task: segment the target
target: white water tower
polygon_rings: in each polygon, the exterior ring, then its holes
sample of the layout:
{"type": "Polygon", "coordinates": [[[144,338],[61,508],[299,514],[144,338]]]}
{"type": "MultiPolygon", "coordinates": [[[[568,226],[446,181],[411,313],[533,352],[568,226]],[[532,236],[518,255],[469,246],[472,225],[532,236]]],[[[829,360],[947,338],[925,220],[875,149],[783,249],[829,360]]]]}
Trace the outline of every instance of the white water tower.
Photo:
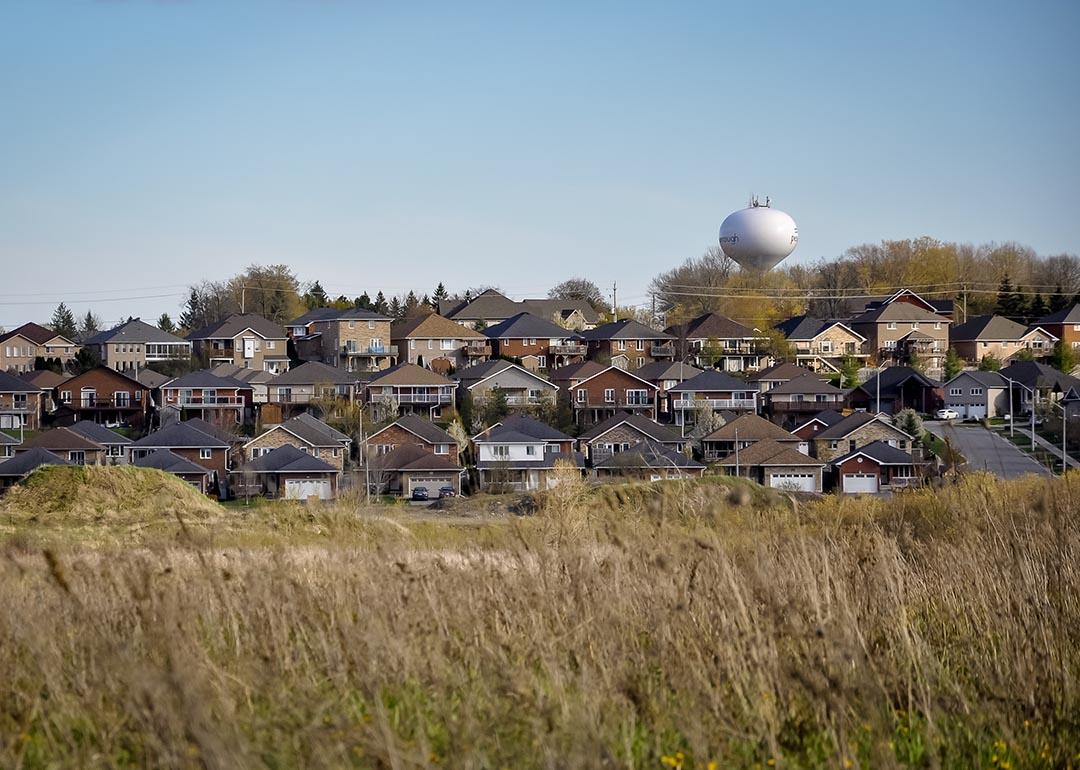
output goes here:
{"type": "Polygon", "coordinates": [[[765,272],[773,268],[794,251],[798,242],[798,228],[792,217],[786,213],[772,207],[767,197],[763,205],[755,196],[748,207],[730,214],[722,223],[719,234],[719,242],[724,253],[746,270],[765,272]]]}

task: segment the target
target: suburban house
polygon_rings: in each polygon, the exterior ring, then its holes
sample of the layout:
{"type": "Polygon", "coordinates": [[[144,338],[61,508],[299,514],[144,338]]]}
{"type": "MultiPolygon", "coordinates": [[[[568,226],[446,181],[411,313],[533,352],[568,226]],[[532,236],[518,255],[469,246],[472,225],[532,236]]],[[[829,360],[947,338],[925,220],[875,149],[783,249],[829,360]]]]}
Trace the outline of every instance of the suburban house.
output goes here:
{"type": "Polygon", "coordinates": [[[211,475],[206,469],[190,460],[167,449],[156,449],[148,452],[135,459],[130,463],[135,467],[156,469],[176,476],[195,487],[203,494],[207,493],[211,475]]]}
{"type": "Polygon", "coordinates": [[[303,408],[316,401],[339,398],[355,402],[360,387],[355,373],[317,361],[308,361],[272,378],[267,384],[267,402],[280,405],[285,412],[297,407],[303,408]]]}
{"type": "Polygon", "coordinates": [[[316,308],[289,322],[287,328],[299,358],[308,361],[318,361],[348,371],[370,372],[383,370],[398,362],[398,348],[391,343],[391,319],[373,311],[355,308],[340,309],[330,308],[316,308]]]}
{"type": "Polygon", "coordinates": [[[42,465],[72,465],[68,461],[42,448],[33,448],[28,451],[22,452],[0,463],[0,489],[5,489],[21,481],[42,465]]]}
{"type": "Polygon", "coordinates": [[[160,388],[162,408],[179,410],[181,420],[196,415],[214,425],[244,424],[253,404],[252,385],[230,377],[222,377],[202,369],[171,380],[160,388]]]}
{"type": "Polygon", "coordinates": [[[225,496],[225,485],[229,471],[228,454],[231,445],[222,439],[198,429],[187,422],[177,422],[161,428],[129,444],[129,459],[132,464],[137,464],[137,460],[156,450],[166,449],[200,466],[210,473],[211,489],[216,490],[221,497],[225,496]]]}
{"type": "Polygon", "coordinates": [[[692,360],[700,366],[716,368],[724,371],[735,372],[759,369],[768,364],[768,355],[759,349],[766,338],[758,331],[719,314],[710,312],[698,316],[684,323],[667,327],[664,331],[674,339],[678,358],[682,360],[692,360]]]}
{"type": "Polygon", "coordinates": [[[819,459],[827,462],[876,441],[880,441],[905,452],[914,450],[917,445],[916,439],[893,425],[886,415],[867,412],[855,412],[816,434],[812,441],[812,454],[819,459]]]}
{"type": "Polygon", "coordinates": [[[0,431],[0,459],[12,457],[15,453],[15,447],[21,444],[21,440],[4,432],[0,431]]]}
{"type": "Polygon", "coordinates": [[[718,465],[732,475],[748,477],[767,487],[793,491],[814,492],[822,491],[823,482],[822,477],[823,462],[800,452],[788,442],[780,442],[770,437],[758,441],[719,460],[718,465]]]}
{"type": "Polygon", "coordinates": [[[491,342],[484,334],[434,313],[392,322],[390,334],[394,346],[399,352],[399,361],[426,367],[443,374],[465,367],[472,363],[489,358],[492,350],[491,342]]]}
{"type": "Polygon", "coordinates": [[[652,481],[667,479],[679,479],[703,476],[706,469],[705,465],[681,452],[661,443],[646,439],[634,444],[619,452],[608,454],[592,462],[592,476],[597,479],[624,480],[628,478],[652,481]]]}
{"type": "Polygon", "coordinates": [[[1059,403],[1065,411],[1065,415],[1069,421],[1080,417],[1080,388],[1071,388],[1061,399],[1059,403]]]}
{"type": "Polygon", "coordinates": [[[643,415],[620,412],[615,415],[595,425],[580,435],[577,440],[580,451],[593,464],[613,454],[627,451],[644,441],[680,453],[688,440],[643,415]]]}
{"type": "Polygon", "coordinates": [[[782,333],[794,350],[796,364],[814,371],[840,372],[844,357],[856,358],[860,367],[864,366],[869,355],[864,349],[867,339],[839,321],[829,321],[803,315],[790,318],[776,325],[776,329],[782,333]]]}
{"type": "Polygon", "coordinates": [[[657,387],[627,371],[612,365],[604,366],[593,362],[581,366],[581,371],[560,375],[568,378],[566,388],[572,404],[576,423],[586,428],[621,412],[640,414],[654,419],[656,415],[655,399],[657,387]]]}
{"type": "Polygon", "coordinates": [[[544,371],[582,360],[586,351],[586,346],[578,340],[571,337],[569,332],[556,324],[526,312],[522,312],[483,330],[491,342],[492,355],[519,360],[522,366],[531,371],[544,371]]]}
{"type": "Polygon", "coordinates": [[[822,381],[816,374],[806,374],[775,386],[763,395],[764,411],[770,419],[779,424],[794,427],[806,417],[826,409],[838,410],[842,407],[845,399],[845,392],[830,383],[822,381]]]}
{"type": "Polygon", "coordinates": [[[1004,363],[1021,351],[1030,350],[1035,358],[1042,358],[1048,355],[1057,341],[1056,337],[1039,327],[1028,327],[999,315],[985,315],[972,318],[965,323],[953,327],[950,332],[950,344],[960,357],[972,364],[976,364],[989,354],[1004,363]]]}
{"type": "Polygon", "coordinates": [[[772,388],[790,381],[790,380],[810,374],[816,374],[812,370],[789,362],[781,362],[750,374],[747,379],[760,393],[766,393],[772,388]]]}
{"type": "Polygon", "coordinates": [[[839,490],[845,494],[866,493],[872,494],[918,484],[921,480],[917,463],[910,454],[884,441],[878,440],[862,446],[834,459],[831,464],[836,471],[839,490]]]}
{"type": "MultiPolygon", "coordinates": [[[[209,372],[221,378],[237,380],[250,386],[252,391],[252,402],[256,405],[262,405],[269,402],[269,385],[277,375],[265,370],[242,367],[227,363],[222,363],[211,368],[209,372]]],[[[157,389],[171,378],[165,378],[165,382],[158,382],[157,389]]],[[[144,381],[140,373],[139,381],[144,381]]]]}
{"type": "Polygon", "coordinates": [[[1044,316],[1036,321],[1035,325],[1063,342],[1065,346],[1075,350],[1080,349],[1080,302],[1044,316]]]}
{"type": "Polygon", "coordinates": [[[841,421],[845,417],[840,412],[832,409],[827,409],[815,414],[801,423],[790,432],[803,441],[811,442],[819,432],[841,421]]]}
{"type": "Polygon", "coordinates": [[[261,494],[271,498],[302,500],[316,498],[321,500],[334,499],[337,495],[340,471],[324,459],[317,457],[290,444],[284,444],[266,453],[261,455],[243,465],[234,475],[233,485],[237,495],[261,494]]]}
{"type": "MultiPolygon", "coordinates": [[[[999,417],[1010,414],[1010,404],[1009,383],[999,372],[971,370],[961,372],[943,386],[945,407],[956,410],[963,419],[978,419],[999,417]]],[[[1020,407],[1019,401],[1015,406],[1020,407]]]]}
{"type": "Polygon", "coordinates": [[[106,465],[106,447],[65,427],[59,427],[40,432],[24,440],[21,445],[16,447],[16,454],[36,448],[46,450],[74,465],[106,465]]]}
{"type": "Polygon", "coordinates": [[[439,314],[458,324],[479,331],[502,322],[523,311],[556,324],[565,329],[580,330],[594,327],[599,322],[599,316],[593,307],[585,300],[567,299],[528,299],[517,302],[508,298],[494,289],[488,289],[474,298],[467,300],[457,299],[440,302],[439,314]]]}
{"type": "Polygon", "coordinates": [[[127,448],[132,443],[130,439],[98,423],[87,420],[82,420],[68,426],[69,430],[103,447],[105,451],[105,462],[109,464],[121,464],[127,462],[127,448]]]}
{"type": "Polygon", "coordinates": [[[936,312],[907,301],[893,301],[874,309],[869,310],[851,320],[850,327],[853,331],[866,338],[866,351],[879,362],[894,362],[898,364],[910,364],[917,361],[930,373],[941,372],[949,345],[949,321],[936,312]]]}
{"type": "Polygon", "coordinates": [[[189,333],[186,339],[192,343],[194,355],[207,363],[211,367],[221,363],[231,363],[242,367],[265,370],[274,373],[284,372],[289,366],[286,334],[281,326],[257,314],[230,315],[230,317],[189,333]]]}
{"type": "Polygon", "coordinates": [[[631,371],[634,375],[641,379],[651,383],[657,387],[657,401],[658,419],[669,419],[671,415],[668,391],[672,388],[702,373],[703,370],[691,364],[679,361],[658,361],[631,371]]]}
{"type": "Polygon", "coordinates": [[[724,458],[738,450],[742,450],[760,441],[771,440],[790,447],[805,454],[809,454],[808,442],[797,437],[770,421],[752,413],[747,413],[739,416],[706,436],[702,439],[702,453],[705,460],[711,462],[724,458]]]}
{"type": "Polygon", "coordinates": [[[147,427],[152,405],[151,390],[128,374],[100,365],[81,374],[73,376],[60,386],[56,421],[66,424],[87,420],[112,426],[129,425],[137,429],[147,427]]]}
{"type": "Polygon", "coordinates": [[[344,469],[345,460],[348,456],[351,438],[320,420],[307,413],[302,413],[282,423],[269,428],[254,438],[242,445],[243,461],[250,461],[270,452],[279,447],[287,444],[325,461],[340,471],[344,469]]]}
{"type": "Polygon", "coordinates": [[[581,331],[593,328],[599,323],[600,317],[596,310],[588,301],[581,299],[559,299],[546,298],[542,299],[525,299],[519,302],[525,311],[542,318],[550,320],[560,326],[569,330],[581,331]]]}
{"type": "Polygon", "coordinates": [[[718,371],[710,369],[668,389],[669,405],[675,424],[680,426],[696,424],[699,411],[704,410],[718,412],[723,410],[740,411],[756,411],[758,402],[756,392],[748,382],[718,371]]]}
{"type": "Polygon", "coordinates": [[[448,419],[455,407],[455,382],[437,373],[414,364],[400,363],[374,375],[366,385],[365,398],[377,420],[400,414],[416,414],[432,419],[448,419]]]}
{"type": "Polygon", "coordinates": [[[435,498],[443,488],[450,487],[456,495],[461,493],[464,469],[444,455],[435,454],[415,444],[406,444],[373,458],[368,466],[366,477],[373,486],[373,492],[380,494],[392,494],[411,496],[418,487],[426,488],[430,497],[435,498]]]}
{"type": "Polygon", "coordinates": [[[653,329],[633,319],[624,319],[619,321],[612,322],[581,332],[580,337],[587,346],[587,357],[592,360],[604,362],[621,369],[637,369],[649,363],[661,360],[674,360],[676,352],[673,335],[653,329]]]}
{"type": "Polygon", "coordinates": [[[1016,413],[1028,412],[1034,395],[1036,402],[1043,399],[1058,401],[1071,389],[1080,389],[1080,379],[1064,373],[1046,364],[1032,361],[1016,361],[998,371],[1009,382],[1014,391],[1013,396],[1016,413]]]}
{"type": "Polygon", "coordinates": [[[364,458],[371,463],[376,458],[390,453],[401,446],[415,446],[426,452],[443,457],[453,464],[459,464],[459,448],[457,443],[447,432],[430,421],[414,414],[405,414],[389,425],[373,433],[365,440],[364,458]]]}
{"type": "MultiPolygon", "coordinates": [[[[151,390],[152,394],[156,397],[160,395],[159,391],[160,387],[172,379],[172,376],[160,373],[152,369],[146,368],[129,373],[134,379],[151,390]]],[[[216,369],[227,365],[220,365],[213,370],[217,373],[216,369]]]]}
{"type": "Polygon", "coordinates": [[[888,366],[879,370],[877,374],[851,391],[848,397],[851,408],[893,414],[909,407],[920,413],[932,413],[941,402],[941,385],[915,369],[905,366],[888,366]]]}
{"type": "Polygon", "coordinates": [[[496,392],[503,394],[510,408],[528,407],[555,403],[558,387],[548,380],[537,374],[509,361],[498,359],[478,363],[461,370],[454,375],[458,381],[460,395],[469,394],[476,405],[481,405],[489,401],[496,392]]]}
{"type": "Polygon", "coordinates": [[[955,320],[953,299],[926,299],[910,289],[901,289],[890,295],[851,297],[847,305],[847,316],[853,318],[867,311],[877,310],[891,303],[906,303],[934,313],[944,320],[951,321],[955,320]]]}
{"type": "Polygon", "coordinates": [[[488,491],[531,491],[549,488],[555,483],[554,466],[557,461],[568,462],[580,469],[584,467],[582,456],[572,450],[573,440],[564,433],[528,416],[514,415],[487,429],[473,438],[477,456],[477,466],[481,489],[488,491]]]}
{"type": "Polygon", "coordinates": [[[40,426],[47,396],[43,390],[19,377],[4,371],[0,371],[0,429],[14,429],[37,430],[40,426]]]}
{"type": "Polygon", "coordinates": [[[0,336],[0,372],[27,372],[35,370],[35,359],[56,359],[65,369],[79,351],[76,343],[49,329],[34,323],[26,323],[0,336]]]}
{"type": "Polygon", "coordinates": [[[118,371],[132,372],[144,369],[150,363],[174,360],[190,361],[192,353],[192,343],[140,320],[133,319],[112,329],[100,332],[84,340],[82,345],[97,352],[103,364],[118,371]]]}

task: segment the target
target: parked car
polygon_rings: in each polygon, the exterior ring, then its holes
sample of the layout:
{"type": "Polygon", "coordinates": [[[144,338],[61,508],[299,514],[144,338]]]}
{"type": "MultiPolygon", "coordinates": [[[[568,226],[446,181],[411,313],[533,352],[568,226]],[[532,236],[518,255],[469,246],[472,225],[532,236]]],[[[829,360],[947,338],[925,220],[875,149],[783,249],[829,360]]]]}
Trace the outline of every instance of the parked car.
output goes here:
{"type": "Polygon", "coordinates": [[[439,498],[447,498],[457,496],[453,486],[448,485],[440,487],[439,492],[439,498]]]}
{"type": "Polygon", "coordinates": [[[943,408],[937,410],[935,413],[935,418],[941,420],[952,420],[959,419],[960,415],[956,410],[949,408],[943,408]]]}
{"type": "Polygon", "coordinates": [[[427,487],[421,486],[413,488],[411,499],[415,501],[425,501],[429,500],[429,491],[427,487]]]}

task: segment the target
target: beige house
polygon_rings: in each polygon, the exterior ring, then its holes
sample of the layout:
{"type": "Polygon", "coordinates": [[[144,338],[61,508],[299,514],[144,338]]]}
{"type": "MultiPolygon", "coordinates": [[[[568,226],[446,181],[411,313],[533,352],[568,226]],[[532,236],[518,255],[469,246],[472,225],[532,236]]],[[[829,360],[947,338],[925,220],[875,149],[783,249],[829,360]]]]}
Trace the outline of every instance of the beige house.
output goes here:
{"type": "Polygon", "coordinates": [[[258,314],[235,315],[190,333],[185,338],[192,343],[194,355],[205,358],[210,367],[223,363],[231,363],[241,367],[263,370],[278,373],[287,371],[289,363],[286,335],[282,327],[258,314]]]}
{"type": "Polygon", "coordinates": [[[436,371],[447,372],[452,366],[456,371],[474,362],[489,358],[492,350],[490,340],[483,334],[434,313],[393,322],[391,326],[391,340],[402,362],[424,366],[436,371]]]}
{"type": "Polygon", "coordinates": [[[777,325],[776,329],[783,334],[795,351],[795,363],[817,372],[825,371],[838,372],[845,357],[855,357],[863,366],[869,354],[865,351],[866,338],[839,321],[827,321],[803,315],[791,318],[777,325]]]}
{"type": "Polygon", "coordinates": [[[331,308],[316,308],[286,324],[287,330],[295,345],[298,357],[306,361],[318,361],[348,371],[382,371],[397,363],[398,348],[391,344],[391,319],[373,311],[356,308],[339,309],[331,308]]]}
{"type": "Polygon", "coordinates": [[[823,461],[828,462],[877,441],[881,441],[904,452],[919,451],[918,442],[911,436],[892,425],[886,415],[867,412],[855,412],[816,434],[812,444],[814,456],[823,461]]]}
{"type": "Polygon", "coordinates": [[[34,371],[35,358],[58,359],[64,367],[73,359],[78,351],[76,343],[49,329],[34,323],[27,323],[0,336],[0,371],[21,372],[34,371]]]}
{"type": "Polygon", "coordinates": [[[140,320],[134,319],[112,329],[98,333],[83,341],[83,345],[97,352],[103,364],[118,371],[132,372],[144,369],[150,363],[173,360],[190,360],[192,352],[192,343],[140,320]]]}
{"type": "Polygon", "coordinates": [[[243,445],[242,450],[244,461],[249,462],[282,446],[289,445],[324,461],[340,472],[344,469],[345,459],[348,455],[351,438],[309,414],[301,414],[285,422],[270,428],[243,445]]]}
{"type": "Polygon", "coordinates": [[[909,302],[894,301],[863,313],[852,320],[849,326],[853,331],[866,338],[867,352],[879,362],[906,364],[917,358],[929,376],[938,376],[943,369],[949,343],[949,333],[950,321],[941,315],[909,302]]]}
{"type": "Polygon", "coordinates": [[[953,328],[950,334],[950,344],[963,359],[975,364],[989,354],[1004,363],[1020,351],[1029,350],[1036,359],[1049,355],[1058,338],[1039,327],[1028,327],[1004,317],[995,315],[985,315],[972,318],[968,321],[953,328]]]}

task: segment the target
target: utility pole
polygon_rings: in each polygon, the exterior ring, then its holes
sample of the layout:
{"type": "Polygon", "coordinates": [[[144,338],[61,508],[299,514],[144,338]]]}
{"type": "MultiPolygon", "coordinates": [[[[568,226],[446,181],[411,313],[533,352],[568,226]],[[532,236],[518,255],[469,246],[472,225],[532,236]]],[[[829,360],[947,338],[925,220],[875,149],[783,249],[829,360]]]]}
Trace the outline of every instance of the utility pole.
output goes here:
{"type": "Polygon", "coordinates": [[[245,315],[246,286],[242,286],[241,289],[241,304],[240,302],[241,315],[245,315]]]}

